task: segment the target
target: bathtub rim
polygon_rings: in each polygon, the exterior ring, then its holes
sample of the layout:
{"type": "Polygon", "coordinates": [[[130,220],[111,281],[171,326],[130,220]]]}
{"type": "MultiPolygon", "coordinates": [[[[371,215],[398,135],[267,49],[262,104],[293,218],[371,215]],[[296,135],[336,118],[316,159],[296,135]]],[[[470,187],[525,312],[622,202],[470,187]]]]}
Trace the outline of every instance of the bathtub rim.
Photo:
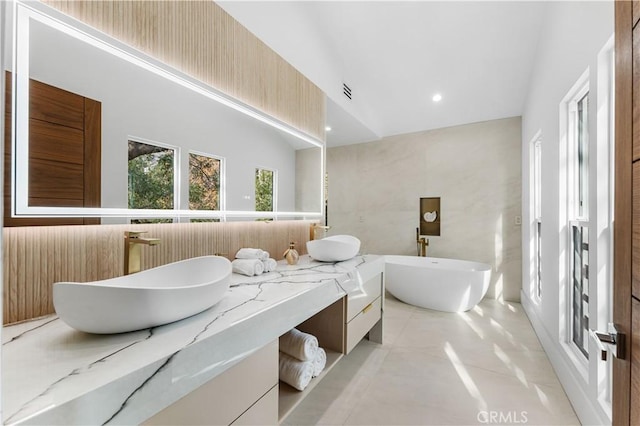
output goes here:
{"type": "Polygon", "coordinates": [[[431,257],[425,257],[406,255],[384,255],[385,264],[410,267],[439,269],[442,270],[452,270],[470,272],[492,272],[493,267],[489,264],[480,262],[458,259],[431,257]],[[398,262],[398,260],[404,260],[407,262],[398,262]],[[460,266],[465,266],[462,268],[458,267],[460,266]]]}

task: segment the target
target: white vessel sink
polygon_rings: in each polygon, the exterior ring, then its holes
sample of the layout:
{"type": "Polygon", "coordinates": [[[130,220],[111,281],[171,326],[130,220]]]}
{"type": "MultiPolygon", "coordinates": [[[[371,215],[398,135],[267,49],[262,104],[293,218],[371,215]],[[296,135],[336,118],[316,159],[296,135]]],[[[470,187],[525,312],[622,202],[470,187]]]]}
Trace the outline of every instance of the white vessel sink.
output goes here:
{"type": "Polygon", "coordinates": [[[173,263],[117,278],[85,283],[63,282],[55,283],[53,289],[53,300],[55,309],[59,317],[70,326],[78,330],[92,333],[105,334],[127,332],[156,326],[179,320],[194,315],[207,309],[222,299],[229,287],[232,268],[229,259],[216,256],[203,256],[173,263]]]}
{"type": "Polygon", "coordinates": [[[358,252],[360,248],[360,240],[354,236],[346,235],[337,235],[318,240],[307,241],[307,250],[309,254],[313,259],[324,262],[331,262],[344,261],[353,258],[358,252]]]}

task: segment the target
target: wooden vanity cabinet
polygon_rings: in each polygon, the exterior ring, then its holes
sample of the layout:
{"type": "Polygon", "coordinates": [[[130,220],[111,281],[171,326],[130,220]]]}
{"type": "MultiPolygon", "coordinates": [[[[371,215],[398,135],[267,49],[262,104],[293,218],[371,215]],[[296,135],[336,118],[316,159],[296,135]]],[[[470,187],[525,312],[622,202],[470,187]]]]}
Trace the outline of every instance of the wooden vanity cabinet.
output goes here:
{"type": "Polygon", "coordinates": [[[346,355],[368,334],[371,340],[382,344],[383,273],[379,273],[364,282],[362,286],[356,291],[352,292],[301,324],[297,328],[302,331],[315,335],[318,339],[321,346],[346,355]]]}
{"type": "Polygon", "coordinates": [[[360,342],[365,335],[369,334],[369,340],[379,343],[382,343],[383,278],[383,274],[379,273],[363,283],[361,291],[350,293],[346,298],[344,334],[344,353],[347,354],[360,342]]]}
{"type": "Polygon", "coordinates": [[[151,425],[170,424],[193,425],[200,424],[249,425],[253,424],[276,425],[284,420],[321,380],[326,373],[363,338],[368,334],[369,339],[382,344],[383,274],[378,273],[364,282],[360,288],[335,302],[297,326],[299,330],[312,334],[317,337],[320,345],[327,352],[327,366],[319,377],[313,379],[305,391],[299,392],[286,384],[278,382],[278,340],[269,344],[149,419],[144,424],[151,425]]]}

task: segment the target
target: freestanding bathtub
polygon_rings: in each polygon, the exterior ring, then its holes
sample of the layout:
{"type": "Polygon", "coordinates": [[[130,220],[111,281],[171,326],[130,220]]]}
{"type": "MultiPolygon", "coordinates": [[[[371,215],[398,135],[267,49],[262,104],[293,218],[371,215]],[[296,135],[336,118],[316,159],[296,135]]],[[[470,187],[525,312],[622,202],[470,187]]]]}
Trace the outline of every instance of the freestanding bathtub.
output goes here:
{"type": "Polygon", "coordinates": [[[468,311],[481,301],[488,289],[491,275],[491,266],[487,264],[460,260],[425,257],[386,255],[385,259],[386,289],[394,296],[404,302],[415,306],[447,312],[459,312],[468,311]]]}

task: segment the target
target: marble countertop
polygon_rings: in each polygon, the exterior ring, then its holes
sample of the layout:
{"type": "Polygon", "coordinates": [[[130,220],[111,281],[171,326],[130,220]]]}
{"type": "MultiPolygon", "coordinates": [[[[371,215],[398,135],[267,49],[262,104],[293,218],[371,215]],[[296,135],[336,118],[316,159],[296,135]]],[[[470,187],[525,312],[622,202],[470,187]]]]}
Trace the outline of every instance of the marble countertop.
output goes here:
{"type": "Polygon", "coordinates": [[[254,277],[233,274],[227,296],[213,307],[192,317],[166,325],[129,333],[110,335],[93,335],[73,330],[54,315],[3,328],[2,337],[2,400],[3,424],[138,424],[227,369],[256,350],[347,294],[354,292],[371,276],[382,271],[384,260],[378,256],[358,256],[348,261],[331,264],[316,262],[303,255],[298,265],[290,266],[280,262],[276,271],[254,277]]]}

